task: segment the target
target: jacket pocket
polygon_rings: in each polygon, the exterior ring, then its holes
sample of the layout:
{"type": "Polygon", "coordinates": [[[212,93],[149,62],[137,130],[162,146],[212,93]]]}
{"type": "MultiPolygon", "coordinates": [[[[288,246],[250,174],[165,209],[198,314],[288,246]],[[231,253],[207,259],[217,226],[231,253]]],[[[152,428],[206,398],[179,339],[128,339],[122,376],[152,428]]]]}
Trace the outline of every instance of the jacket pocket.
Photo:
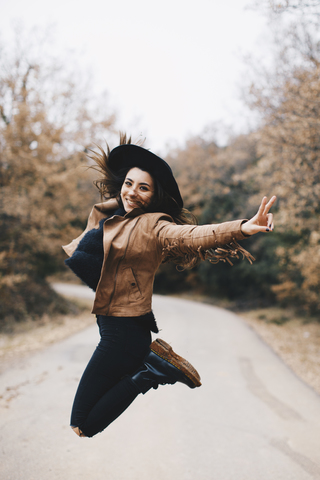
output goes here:
{"type": "Polygon", "coordinates": [[[124,269],[123,274],[124,285],[128,294],[128,298],[127,296],[129,302],[134,302],[143,298],[143,295],[142,295],[135,275],[132,268],[128,268],[124,269]]]}

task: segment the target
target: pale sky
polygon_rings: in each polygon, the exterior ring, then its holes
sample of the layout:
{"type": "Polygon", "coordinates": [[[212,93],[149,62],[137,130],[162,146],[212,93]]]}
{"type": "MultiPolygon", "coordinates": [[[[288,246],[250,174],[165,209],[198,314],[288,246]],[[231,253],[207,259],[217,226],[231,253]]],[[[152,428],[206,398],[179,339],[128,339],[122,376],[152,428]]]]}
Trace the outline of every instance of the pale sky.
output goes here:
{"type": "Polygon", "coordinates": [[[55,25],[56,49],[73,49],[83,68],[91,70],[94,83],[92,88],[96,91],[108,90],[110,104],[118,113],[117,127],[135,136],[141,134],[147,137],[146,147],[163,154],[169,146],[182,145],[186,139],[203,131],[208,125],[226,123],[232,125],[236,132],[244,129],[247,123],[248,112],[240,101],[239,87],[246,78],[247,72],[243,57],[247,54],[264,55],[267,51],[268,22],[262,13],[246,9],[251,0],[89,0],[26,0],[0,0],[0,32],[3,41],[10,37],[11,20],[21,20],[26,27],[50,25],[55,25]]]}

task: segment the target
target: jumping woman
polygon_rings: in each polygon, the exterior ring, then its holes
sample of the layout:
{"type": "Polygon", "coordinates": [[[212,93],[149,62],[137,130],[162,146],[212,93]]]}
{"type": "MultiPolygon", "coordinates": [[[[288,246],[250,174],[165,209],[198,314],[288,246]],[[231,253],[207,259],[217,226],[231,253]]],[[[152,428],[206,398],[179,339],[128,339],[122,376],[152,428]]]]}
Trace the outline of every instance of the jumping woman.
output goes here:
{"type": "Polygon", "coordinates": [[[272,197],[269,201],[264,197],[256,215],[249,220],[239,220],[217,224],[197,226],[194,217],[184,208],[179,189],[169,165],[161,158],[121,135],[120,145],[112,150],[93,152],[91,156],[103,177],[95,183],[105,201],[94,206],[89,216],[86,230],[68,245],[63,247],[68,256],[66,263],[95,293],[92,313],[96,315],[101,339],[81,378],[74,401],[71,417],[71,427],[80,437],[91,437],[102,431],[122,413],[139,394],[164,384],[184,383],[191,388],[199,387],[201,383],[199,374],[189,362],[175,353],[164,340],[157,339],[151,343],[151,332],[159,333],[152,309],[152,297],[154,276],[162,262],[173,261],[184,266],[192,266],[199,260],[208,260],[215,263],[241,254],[252,261],[253,257],[236,242],[254,234],[273,230],[273,217],[269,211],[277,197],[272,197]]]}

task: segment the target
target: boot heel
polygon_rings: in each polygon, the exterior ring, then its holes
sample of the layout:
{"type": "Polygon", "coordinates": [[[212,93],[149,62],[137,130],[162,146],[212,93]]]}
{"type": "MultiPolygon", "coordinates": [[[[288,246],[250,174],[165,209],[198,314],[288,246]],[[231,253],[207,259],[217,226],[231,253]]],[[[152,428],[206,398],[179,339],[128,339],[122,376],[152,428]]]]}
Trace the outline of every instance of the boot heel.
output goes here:
{"type": "Polygon", "coordinates": [[[161,339],[156,339],[150,346],[151,351],[152,351],[157,355],[170,363],[177,368],[182,372],[191,380],[192,384],[192,388],[201,386],[200,376],[196,369],[185,359],[174,352],[172,348],[168,343],[161,339]]]}

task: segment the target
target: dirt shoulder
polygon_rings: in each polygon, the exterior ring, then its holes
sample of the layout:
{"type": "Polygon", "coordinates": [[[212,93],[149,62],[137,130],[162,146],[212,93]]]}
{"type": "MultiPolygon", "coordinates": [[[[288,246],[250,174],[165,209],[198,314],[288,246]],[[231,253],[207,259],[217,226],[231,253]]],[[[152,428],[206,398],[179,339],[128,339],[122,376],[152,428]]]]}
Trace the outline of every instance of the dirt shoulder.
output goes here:
{"type": "Polygon", "coordinates": [[[52,318],[46,317],[40,320],[30,320],[26,322],[15,324],[10,332],[0,332],[0,373],[8,368],[15,365],[27,356],[43,349],[54,343],[64,339],[71,335],[92,325],[95,323],[95,318],[90,312],[90,307],[92,302],[82,302],[82,312],[75,317],[71,315],[59,316],[52,318]]]}
{"type": "Polygon", "coordinates": [[[247,323],[282,359],[303,381],[313,388],[316,392],[320,394],[320,323],[315,321],[306,322],[304,318],[296,317],[293,316],[291,320],[284,320],[291,316],[286,309],[268,308],[239,314],[247,323]]]}

